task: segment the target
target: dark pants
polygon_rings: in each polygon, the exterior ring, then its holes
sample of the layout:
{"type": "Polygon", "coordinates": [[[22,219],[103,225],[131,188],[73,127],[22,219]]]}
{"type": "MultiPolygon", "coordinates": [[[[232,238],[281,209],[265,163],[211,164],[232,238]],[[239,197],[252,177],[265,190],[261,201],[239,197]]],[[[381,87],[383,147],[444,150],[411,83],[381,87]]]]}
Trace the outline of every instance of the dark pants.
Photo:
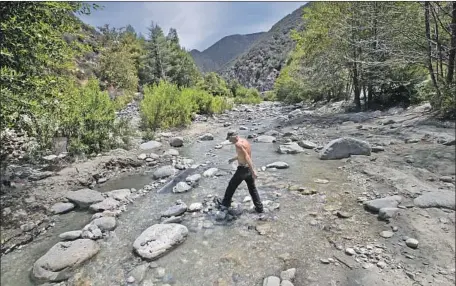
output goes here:
{"type": "Polygon", "coordinates": [[[263,206],[256,188],[254,179],[249,167],[245,166],[238,166],[236,171],[230,181],[226,190],[222,204],[223,206],[228,207],[231,205],[231,200],[235,191],[240,184],[245,180],[246,184],[247,184],[250,195],[257,211],[263,211],[263,206]]]}

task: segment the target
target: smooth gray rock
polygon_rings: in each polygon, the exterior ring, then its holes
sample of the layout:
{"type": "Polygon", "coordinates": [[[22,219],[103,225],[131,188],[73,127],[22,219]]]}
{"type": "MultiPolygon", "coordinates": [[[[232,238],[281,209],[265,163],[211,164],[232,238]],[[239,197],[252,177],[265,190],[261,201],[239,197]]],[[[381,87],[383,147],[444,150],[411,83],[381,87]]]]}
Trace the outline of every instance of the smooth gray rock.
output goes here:
{"type": "Polygon", "coordinates": [[[138,283],[142,282],[149,267],[149,265],[148,263],[144,263],[135,267],[130,273],[129,275],[134,278],[134,280],[138,282],[138,283]]]}
{"type": "Polygon", "coordinates": [[[120,202],[112,198],[109,197],[98,203],[90,205],[89,209],[94,212],[96,212],[108,210],[113,210],[117,208],[120,204],[120,202]]]}
{"type": "Polygon", "coordinates": [[[373,146],[371,149],[371,151],[375,153],[382,152],[384,151],[384,147],[382,146],[373,146]]]}
{"type": "Polygon", "coordinates": [[[382,208],[379,210],[378,217],[378,218],[382,220],[386,220],[386,221],[390,219],[395,217],[399,212],[401,210],[398,208],[382,208]]]}
{"type": "Polygon", "coordinates": [[[78,230],[74,231],[70,231],[62,233],[58,236],[63,240],[73,240],[77,239],[81,237],[82,232],[81,230],[78,230]]]}
{"type": "Polygon", "coordinates": [[[100,192],[94,190],[88,189],[79,189],[81,190],[67,192],[66,197],[69,200],[74,203],[79,207],[82,208],[86,208],[95,203],[97,203],[103,201],[104,199],[100,192]]]}
{"type": "Polygon", "coordinates": [[[276,142],[276,137],[267,135],[261,135],[257,137],[254,140],[254,142],[263,143],[272,143],[276,142]]]}
{"type": "Polygon", "coordinates": [[[214,136],[210,133],[206,133],[199,137],[199,140],[204,141],[209,141],[214,139],[214,136]]]}
{"type": "Polygon", "coordinates": [[[125,201],[131,194],[131,190],[129,189],[117,189],[119,190],[115,190],[107,192],[108,197],[110,197],[116,200],[121,201],[125,201]]]}
{"type": "Polygon", "coordinates": [[[306,151],[295,142],[291,142],[279,146],[278,150],[278,153],[283,154],[297,154],[306,151]]]}
{"type": "Polygon", "coordinates": [[[194,183],[199,181],[200,180],[202,176],[199,174],[194,174],[190,176],[189,175],[186,179],[186,182],[190,183],[194,183]]]}
{"type": "Polygon", "coordinates": [[[406,243],[407,246],[414,249],[418,248],[418,244],[419,244],[418,240],[417,240],[413,238],[408,238],[405,243],[406,243]]]}
{"type": "Polygon", "coordinates": [[[296,273],[296,268],[292,268],[285,271],[282,271],[280,275],[280,278],[283,280],[293,281],[295,277],[296,273]]]}
{"type": "Polygon", "coordinates": [[[386,238],[391,238],[394,234],[394,232],[390,231],[382,231],[380,234],[381,237],[386,238]]]}
{"type": "Polygon", "coordinates": [[[57,282],[66,280],[72,276],[71,272],[81,264],[95,255],[99,252],[100,248],[96,242],[89,239],[77,239],[79,240],[64,242],[59,242],[52,247],[48,252],[41,257],[33,264],[32,273],[34,279],[44,282],[57,282]]]}
{"type": "Polygon", "coordinates": [[[186,212],[187,210],[187,205],[183,203],[179,204],[177,204],[172,206],[162,213],[162,216],[165,217],[178,216],[186,212]]]}
{"type": "Polygon", "coordinates": [[[310,141],[302,140],[303,141],[298,141],[298,145],[303,148],[308,149],[314,149],[318,147],[318,145],[310,141]]]}
{"type": "Polygon", "coordinates": [[[140,154],[137,156],[138,161],[139,160],[145,160],[147,157],[148,156],[144,153],[140,154]]]}
{"type": "Polygon", "coordinates": [[[177,185],[173,187],[173,193],[183,193],[188,191],[192,188],[187,183],[183,182],[180,182],[176,184],[177,185]]]}
{"type": "Polygon", "coordinates": [[[218,171],[218,169],[214,167],[212,168],[211,168],[205,171],[203,174],[204,177],[211,177],[215,175],[218,171]]]}
{"type": "Polygon", "coordinates": [[[171,223],[169,224],[156,224],[148,228],[134,241],[133,246],[134,251],[141,257],[148,260],[154,260],[164,255],[173,248],[185,241],[188,234],[188,229],[184,225],[171,223]]]}
{"type": "Polygon", "coordinates": [[[183,145],[183,138],[181,137],[175,137],[173,138],[169,141],[170,145],[170,146],[175,147],[182,147],[183,145]]]}
{"type": "Polygon", "coordinates": [[[415,206],[422,208],[443,208],[448,209],[455,210],[456,200],[455,196],[455,192],[450,190],[438,190],[423,194],[420,196],[414,199],[415,206]]]}
{"type": "Polygon", "coordinates": [[[354,138],[345,137],[343,138],[335,139],[328,143],[323,149],[320,154],[320,160],[335,160],[349,157],[352,155],[367,155],[367,156],[371,155],[371,148],[369,142],[359,140],[354,138]]]}
{"type": "Polygon", "coordinates": [[[281,286],[293,286],[295,285],[291,282],[287,280],[283,280],[280,285],[281,286]]]}
{"type": "Polygon", "coordinates": [[[114,230],[117,225],[116,222],[116,218],[114,217],[110,217],[106,216],[108,217],[103,217],[95,219],[91,222],[91,224],[96,225],[100,230],[105,231],[109,231],[114,230]]]}
{"type": "Polygon", "coordinates": [[[174,167],[170,165],[166,165],[159,168],[153,173],[153,177],[156,179],[158,179],[168,177],[174,175],[175,171],[174,167]]]}
{"type": "Polygon", "coordinates": [[[270,277],[266,277],[263,281],[263,286],[280,286],[280,278],[275,276],[268,276],[270,277]]]}
{"type": "Polygon", "coordinates": [[[365,208],[370,211],[377,213],[383,208],[396,208],[401,201],[402,201],[402,197],[397,195],[393,196],[382,198],[363,202],[365,208]]]}
{"type": "Polygon", "coordinates": [[[51,208],[51,212],[55,214],[60,214],[68,212],[75,208],[75,205],[72,203],[66,203],[61,202],[54,204],[51,208]]]}
{"type": "Polygon", "coordinates": [[[274,162],[267,165],[266,167],[269,168],[284,169],[289,168],[289,165],[285,162],[277,161],[279,162],[274,162]]]}
{"type": "Polygon", "coordinates": [[[163,156],[179,156],[179,151],[175,149],[169,149],[163,153],[163,156]]]}
{"type": "Polygon", "coordinates": [[[158,142],[154,140],[152,140],[141,144],[139,148],[142,150],[149,150],[159,148],[162,146],[162,143],[158,142]]]}
{"type": "Polygon", "coordinates": [[[193,203],[188,207],[188,211],[191,212],[199,211],[203,209],[203,204],[201,203],[193,203]]]}

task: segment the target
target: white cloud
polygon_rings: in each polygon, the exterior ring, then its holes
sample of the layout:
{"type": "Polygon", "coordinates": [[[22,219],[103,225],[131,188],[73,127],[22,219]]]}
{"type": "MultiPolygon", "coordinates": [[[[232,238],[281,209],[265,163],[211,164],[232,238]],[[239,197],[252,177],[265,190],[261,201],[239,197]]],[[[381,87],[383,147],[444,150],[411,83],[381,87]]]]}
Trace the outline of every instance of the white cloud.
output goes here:
{"type": "Polygon", "coordinates": [[[180,39],[181,44],[186,48],[196,48],[206,38],[214,34],[223,23],[219,19],[223,17],[223,3],[218,2],[162,2],[158,3],[150,2],[143,2],[146,13],[146,15],[143,19],[143,23],[145,27],[150,26],[151,21],[156,22],[163,29],[166,34],[171,27],[177,29],[180,39]]]}

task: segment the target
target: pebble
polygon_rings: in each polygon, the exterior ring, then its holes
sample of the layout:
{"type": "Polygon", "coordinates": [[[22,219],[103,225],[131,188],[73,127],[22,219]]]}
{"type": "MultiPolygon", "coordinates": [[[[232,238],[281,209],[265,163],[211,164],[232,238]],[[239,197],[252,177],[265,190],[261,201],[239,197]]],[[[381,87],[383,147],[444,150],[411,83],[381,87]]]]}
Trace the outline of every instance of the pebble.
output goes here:
{"type": "Polygon", "coordinates": [[[356,254],[355,250],[351,248],[346,248],[345,251],[345,253],[351,256],[356,254]]]}
{"type": "Polygon", "coordinates": [[[377,264],[378,267],[382,269],[383,269],[388,265],[383,261],[379,261],[377,264]]]}
{"type": "Polygon", "coordinates": [[[380,234],[381,237],[386,238],[390,238],[395,234],[391,231],[382,231],[380,234]]]}
{"type": "Polygon", "coordinates": [[[130,284],[135,282],[135,278],[132,276],[131,276],[127,278],[127,283],[131,283],[130,284]]]}
{"type": "Polygon", "coordinates": [[[281,272],[280,277],[282,280],[286,280],[293,281],[295,277],[296,273],[296,268],[292,268],[281,272]]]}
{"type": "Polygon", "coordinates": [[[330,264],[330,261],[327,259],[321,258],[320,261],[322,264],[330,264]]]}
{"type": "Polygon", "coordinates": [[[418,244],[419,244],[418,240],[417,240],[413,238],[408,238],[405,243],[406,243],[407,246],[414,249],[418,248],[418,244]]]}

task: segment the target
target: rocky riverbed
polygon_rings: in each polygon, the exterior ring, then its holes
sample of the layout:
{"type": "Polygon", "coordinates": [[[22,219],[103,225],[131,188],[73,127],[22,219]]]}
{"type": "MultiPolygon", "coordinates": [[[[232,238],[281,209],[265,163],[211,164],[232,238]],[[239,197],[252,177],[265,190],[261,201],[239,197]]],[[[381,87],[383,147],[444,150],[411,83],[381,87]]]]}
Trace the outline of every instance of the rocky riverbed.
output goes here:
{"type": "MultiPolygon", "coordinates": [[[[145,285],[348,285],[455,285],[455,123],[433,120],[427,105],[381,112],[341,113],[341,102],[319,107],[300,104],[289,106],[265,102],[256,106],[238,106],[233,110],[213,118],[197,117],[191,128],[161,133],[155,140],[144,142],[137,139],[135,149],[117,150],[52,171],[32,180],[18,180],[2,193],[2,285],[145,285]],[[231,207],[226,213],[215,208],[214,199],[222,196],[236,166],[227,163],[235,148],[225,141],[226,131],[235,129],[252,142],[253,160],[259,171],[258,188],[267,210],[262,214],[255,213],[245,183],[235,193],[231,207]]],[[[135,104],[120,114],[138,122],[135,104]]]]}

